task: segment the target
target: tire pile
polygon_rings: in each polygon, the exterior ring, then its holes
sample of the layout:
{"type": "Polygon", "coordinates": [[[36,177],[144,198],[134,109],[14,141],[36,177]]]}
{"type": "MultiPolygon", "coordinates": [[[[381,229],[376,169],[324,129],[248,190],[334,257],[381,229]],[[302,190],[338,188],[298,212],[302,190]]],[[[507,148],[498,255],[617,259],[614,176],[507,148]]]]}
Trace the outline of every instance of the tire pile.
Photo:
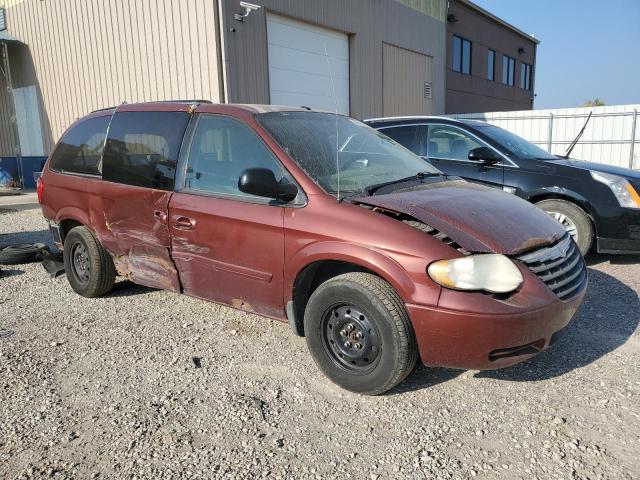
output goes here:
{"type": "MultiPolygon", "coordinates": [[[[49,250],[48,246],[43,243],[36,243],[34,244],[17,244],[0,247],[0,265],[13,265],[31,263],[42,260],[43,252],[48,252],[49,250]]],[[[2,274],[2,270],[0,266],[0,275],[2,274]]]]}

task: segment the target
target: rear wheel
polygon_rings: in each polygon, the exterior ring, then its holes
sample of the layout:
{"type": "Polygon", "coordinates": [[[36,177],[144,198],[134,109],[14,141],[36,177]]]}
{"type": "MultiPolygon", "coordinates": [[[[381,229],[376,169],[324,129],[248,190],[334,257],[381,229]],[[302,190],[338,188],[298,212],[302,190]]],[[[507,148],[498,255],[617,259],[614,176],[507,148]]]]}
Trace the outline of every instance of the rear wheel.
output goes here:
{"type": "Polygon", "coordinates": [[[114,285],[116,274],[112,258],[109,254],[100,244],[86,227],[79,226],[72,229],[67,235],[64,242],[63,259],[68,281],[75,292],[82,296],[91,298],[100,296],[109,292],[114,285]]]}
{"type": "Polygon", "coordinates": [[[572,237],[578,246],[580,251],[584,256],[588,253],[592,246],[594,238],[594,230],[590,219],[583,209],[572,203],[564,200],[553,199],[539,201],[536,205],[544,210],[559,222],[572,237]]]}
{"type": "Polygon", "coordinates": [[[415,367],[418,354],[414,332],[401,299],[389,284],[375,275],[359,272],[355,272],[337,276],[320,285],[311,295],[305,311],[304,324],[308,347],[315,361],[326,376],[341,387],[354,392],[375,395],[387,391],[402,381],[415,367]]]}

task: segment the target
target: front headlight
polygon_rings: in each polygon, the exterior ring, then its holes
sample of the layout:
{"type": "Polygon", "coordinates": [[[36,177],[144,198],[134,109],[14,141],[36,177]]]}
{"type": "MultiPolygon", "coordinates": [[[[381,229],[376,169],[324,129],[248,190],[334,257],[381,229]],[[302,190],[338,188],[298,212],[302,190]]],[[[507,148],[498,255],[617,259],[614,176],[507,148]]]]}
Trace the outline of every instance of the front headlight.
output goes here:
{"type": "Polygon", "coordinates": [[[640,209],[640,197],[629,181],[623,177],[616,175],[594,171],[590,171],[592,178],[597,181],[603,183],[609,187],[622,207],[633,208],[640,209]]]}
{"type": "Polygon", "coordinates": [[[441,260],[430,264],[427,270],[430,277],[437,283],[447,288],[459,290],[481,290],[493,293],[507,293],[516,290],[523,282],[522,274],[515,264],[506,256],[498,254],[483,254],[470,256],[449,260],[441,260]]]}

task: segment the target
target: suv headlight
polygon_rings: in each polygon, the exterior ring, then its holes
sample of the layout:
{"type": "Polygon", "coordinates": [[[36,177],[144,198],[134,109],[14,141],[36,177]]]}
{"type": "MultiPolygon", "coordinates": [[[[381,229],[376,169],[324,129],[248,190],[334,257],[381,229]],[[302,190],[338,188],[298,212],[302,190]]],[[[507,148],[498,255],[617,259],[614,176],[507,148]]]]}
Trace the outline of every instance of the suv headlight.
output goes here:
{"type": "Polygon", "coordinates": [[[629,181],[623,177],[616,175],[594,171],[589,171],[593,179],[608,186],[615,196],[621,207],[633,208],[637,209],[640,208],[640,197],[629,181]]]}
{"type": "Polygon", "coordinates": [[[427,270],[430,277],[437,283],[447,288],[459,290],[481,290],[493,293],[507,293],[516,290],[523,282],[522,274],[515,264],[506,256],[498,254],[480,254],[449,260],[441,260],[430,264],[427,270]]]}

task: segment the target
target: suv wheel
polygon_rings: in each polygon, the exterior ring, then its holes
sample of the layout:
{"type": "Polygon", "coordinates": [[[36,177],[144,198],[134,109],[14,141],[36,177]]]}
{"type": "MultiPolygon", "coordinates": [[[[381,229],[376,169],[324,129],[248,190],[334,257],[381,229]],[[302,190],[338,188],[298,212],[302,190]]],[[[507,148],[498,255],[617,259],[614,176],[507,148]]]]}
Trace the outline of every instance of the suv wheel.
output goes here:
{"type": "Polygon", "coordinates": [[[72,229],[67,235],[64,241],[63,257],[65,270],[69,282],[74,291],[80,295],[91,298],[100,296],[109,292],[114,285],[116,273],[112,258],[109,254],[99,243],[86,227],[79,226],[72,229]]]}
{"type": "Polygon", "coordinates": [[[354,392],[375,395],[383,393],[401,382],[415,368],[418,352],[414,332],[402,301],[393,288],[381,278],[367,273],[355,272],[337,276],[323,283],[313,292],[305,309],[304,324],[308,347],[316,363],[326,376],[341,387],[354,392]]]}
{"type": "Polygon", "coordinates": [[[573,238],[583,256],[587,254],[591,248],[593,241],[594,233],[591,221],[586,213],[583,209],[572,203],[564,200],[552,199],[539,201],[536,205],[544,210],[559,222],[560,222],[567,231],[573,238]]]}

